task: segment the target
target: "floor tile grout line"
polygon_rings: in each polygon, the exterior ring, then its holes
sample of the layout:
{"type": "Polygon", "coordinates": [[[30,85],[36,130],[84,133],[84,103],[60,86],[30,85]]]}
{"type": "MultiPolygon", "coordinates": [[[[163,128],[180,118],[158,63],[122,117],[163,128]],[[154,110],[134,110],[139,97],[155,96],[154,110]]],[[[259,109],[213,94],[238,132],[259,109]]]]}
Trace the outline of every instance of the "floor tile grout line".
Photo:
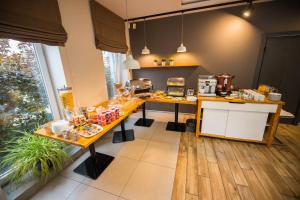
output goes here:
{"type": "Polygon", "coordinates": [[[128,180],[122,188],[120,193],[119,194],[115,194],[113,193],[100,188],[98,188],[92,185],[90,185],[84,181],[88,178],[86,178],[82,181],[84,182],[80,182],[83,184],[90,187],[97,189],[102,191],[113,195],[119,197],[124,198],[120,196],[122,195],[121,194],[123,190],[127,184],[129,180],[134,172],[139,162],[139,160],[131,158],[126,156],[120,155],[117,156],[120,157],[121,157],[132,160],[132,161],[136,161],[137,163],[135,167],[132,171],[132,172],[129,177],[128,180]]]}
{"type": "Polygon", "coordinates": [[[148,164],[150,164],[154,166],[165,168],[175,170],[176,169],[176,165],[175,168],[170,167],[162,165],[157,164],[152,162],[141,160],[140,161],[140,162],[144,162],[148,164]]]}
{"type": "Polygon", "coordinates": [[[92,185],[90,185],[87,183],[82,182],[81,184],[87,186],[101,191],[112,195],[118,197],[119,197],[121,196],[113,193],[100,188],[98,188],[92,185]]]}
{"type": "Polygon", "coordinates": [[[132,171],[132,172],[129,177],[128,179],[121,190],[120,195],[119,197],[123,198],[122,195],[122,194],[124,191],[130,180],[133,176],[133,175],[135,172],[137,168],[141,161],[138,161],[135,167],[132,171]]]}
{"type": "Polygon", "coordinates": [[[69,177],[64,177],[66,176],[58,175],[61,177],[65,179],[67,179],[71,181],[72,181],[79,183],[83,183],[81,181],[75,180],[69,177]]]}
{"type": "MultiPolygon", "coordinates": [[[[76,182],[81,183],[83,183],[81,181],[77,180],[74,178],[62,175],[59,175],[62,177],[76,182]]],[[[75,173],[75,172],[74,171],[74,173],[75,173]]],[[[84,177],[83,178],[84,180],[84,177]]]]}
{"type": "MultiPolygon", "coordinates": [[[[137,161],[137,163],[135,167],[132,171],[128,179],[122,188],[120,194],[118,195],[117,196],[123,198],[121,195],[127,185],[134,173],[137,167],[141,161],[142,156],[144,153],[146,149],[147,148],[150,141],[148,140],[147,140],[141,139],[148,142],[147,143],[142,154],[141,155],[139,159],[135,159],[127,156],[118,154],[121,150],[121,148],[119,151],[116,156],[124,157],[128,159],[130,159],[136,161],[137,161]]],[[[100,190],[107,192],[105,190],[101,189],[100,190]]],[[[112,193],[110,194],[112,194],[116,196],[117,195],[112,193]]],[[[139,140],[141,140],[140,138],[139,140]]],[[[85,184],[84,182],[83,184],[85,184]]],[[[97,187],[96,189],[98,189],[97,187]]]]}
{"type": "MultiPolygon", "coordinates": [[[[70,199],[69,198],[76,189],[79,188],[79,187],[81,183],[80,183],[76,181],[78,184],[67,196],[65,199],[66,200],[70,199]]],[[[68,178],[68,180],[69,180],[69,179],[68,178]]]]}
{"type": "Polygon", "coordinates": [[[166,142],[158,141],[152,140],[154,141],[149,141],[151,144],[151,142],[155,143],[168,144],[168,145],[175,146],[179,148],[180,144],[176,144],[178,143],[174,144],[166,142]]]}
{"type": "MultiPolygon", "coordinates": [[[[149,145],[151,141],[154,134],[153,133],[150,139],[149,139],[145,148],[144,149],[143,153],[141,155],[140,159],[139,159],[137,164],[135,168],[132,172],[130,176],[125,184],[122,189],[120,193],[120,197],[123,198],[122,195],[126,187],[133,176],[133,175],[135,172],[137,168],[140,163],[144,162],[146,162],[141,160],[149,145]]],[[[174,177],[176,172],[174,168],[174,177]]],[[[152,164],[152,165],[154,164],[150,163],[148,164],[152,164]]],[[[154,166],[156,166],[155,164],[154,166]]],[[[173,182],[174,184],[174,181],[173,182]]]]}

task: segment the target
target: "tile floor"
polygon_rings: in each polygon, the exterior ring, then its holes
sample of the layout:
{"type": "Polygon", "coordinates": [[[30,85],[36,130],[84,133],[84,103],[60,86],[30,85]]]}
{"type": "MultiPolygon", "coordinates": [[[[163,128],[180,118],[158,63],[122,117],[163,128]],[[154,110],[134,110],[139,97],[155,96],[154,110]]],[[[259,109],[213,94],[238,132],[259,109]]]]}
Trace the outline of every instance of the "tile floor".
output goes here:
{"type": "Polygon", "coordinates": [[[112,144],[112,133],[108,134],[96,143],[96,148],[97,152],[103,153],[114,156],[114,160],[104,172],[100,176],[96,181],[77,174],[73,172],[73,169],[89,156],[88,152],[83,155],[62,172],[59,176],[47,184],[31,199],[35,200],[73,200],[77,199],[92,200],[160,200],[166,200],[171,199],[173,185],[179,145],[180,141],[180,133],[167,131],[165,130],[166,122],[154,122],[150,128],[141,127],[137,127],[133,125],[136,119],[132,118],[127,120],[126,125],[126,129],[134,128],[135,134],[135,140],[130,142],[116,144],[112,144]]]}

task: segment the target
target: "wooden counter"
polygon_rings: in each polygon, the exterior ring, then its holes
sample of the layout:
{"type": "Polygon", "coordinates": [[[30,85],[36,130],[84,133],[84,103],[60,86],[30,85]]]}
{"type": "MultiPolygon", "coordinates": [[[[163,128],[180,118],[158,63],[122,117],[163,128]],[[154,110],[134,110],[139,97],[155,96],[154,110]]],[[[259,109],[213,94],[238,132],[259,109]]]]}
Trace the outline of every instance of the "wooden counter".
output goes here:
{"type": "Polygon", "coordinates": [[[154,102],[169,103],[176,103],[180,104],[193,105],[197,105],[197,101],[192,102],[194,101],[180,100],[178,100],[174,98],[165,98],[153,97],[149,97],[151,98],[147,98],[146,101],[149,102],[154,102]]]}
{"type": "Polygon", "coordinates": [[[213,97],[200,97],[199,95],[198,100],[199,101],[217,101],[224,102],[241,103],[248,103],[265,104],[279,104],[283,105],[286,104],[282,101],[273,101],[266,99],[263,101],[248,100],[240,99],[229,99],[222,97],[217,96],[213,97]]]}
{"type": "MultiPolygon", "coordinates": [[[[280,113],[284,102],[280,101],[271,101],[267,99],[264,101],[260,101],[237,99],[229,99],[221,97],[198,97],[197,119],[196,130],[196,136],[208,136],[212,137],[228,139],[261,143],[268,144],[266,145],[271,146],[276,133],[277,128],[279,120],[280,113]],[[232,122],[232,118],[226,117],[226,111],[231,112],[237,116],[243,116],[243,111],[247,115],[252,115],[252,118],[250,117],[255,125],[254,121],[258,119],[255,114],[256,112],[258,117],[262,117],[262,119],[267,121],[264,128],[265,131],[263,135],[263,139],[261,140],[241,138],[237,137],[237,134],[230,134],[228,133],[230,129],[228,127],[227,120],[231,119],[231,128],[233,125],[240,126],[239,118],[234,118],[237,120],[232,122]],[[214,110],[214,104],[216,108],[224,111],[220,111],[221,115],[224,113],[224,120],[220,120],[223,122],[223,127],[225,126],[226,133],[218,134],[220,133],[202,133],[201,130],[202,130],[201,125],[203,122],[202,117],[204,109],[210,109],[214,110]],[[221,102],[219,103],[209,103],[211,102],[221,102]],[[267,114],[261,114],[265,112],[267,114]],[[253,111],[250,109],[254,109],[253,111]],[[234,137],[230,136],[234,135],[234,137]]],[[[218,121],[218,113],[214,114],[211,114],[211,121],[215,120],[216,121],[216,126],[219,125],[218,121]]],[[[257,123],[260,123],[260,129],[262,125],[258,120],[257,123]]],[[[214,126],[212,122],[211,122],[211,126],[214,126]]],[[[242,132],[240,136],[244,136],[242,132]]],[[[204,121],[207,123],[207,120],[204,121]]],[[[247,119],[247,117],[244,118],[247,119]]]]}

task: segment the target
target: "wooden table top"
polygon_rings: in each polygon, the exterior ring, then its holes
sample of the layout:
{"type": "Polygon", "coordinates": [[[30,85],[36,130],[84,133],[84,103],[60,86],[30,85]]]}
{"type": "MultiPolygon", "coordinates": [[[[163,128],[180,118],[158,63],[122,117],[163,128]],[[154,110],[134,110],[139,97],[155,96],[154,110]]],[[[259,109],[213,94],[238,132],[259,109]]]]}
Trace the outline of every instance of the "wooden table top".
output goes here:
{"type": "MultiPolygon", "coordinates": [[[[109,124],[110,125],[103,126],[103,130],[101,132],[94,136],[89,138],[84,138],[86,137],[79,136],[79,138],[76,142],[71,139],[66,139],[65,140],[63,136],[57,136],[57,135],[48,130],[50,129],[42,128],[34,132],[38,135],[46,137],[66,143],[75,145],[79,146],[83,148],[88,148],[91,144],[95,142],[104,135],[112,129],[117,125],[123,120],[127,118],[130,114],[145,102],[144,100],[140,99],[135,99],[127,103],[122,109],[123,115],[119,117],[120,118],[116,120],[109,124]]],[[[100,104],[97,106],[101,106],[105,107],[108,103],[107,101],[100,104]]]]}
{"type": "MultiPolygon", "coordinates": [[[[62,136],[56,136],[58,135],[52,133],[49,128],[44,128],[38,129],[35,133],[35,134],[46,137],[63,142],[69,144],[71,144],[79,146],[83,148],[88,148],[91,144],[95,142],[104,135],[116,126],[123,120],[127,118],[132,112],[142,105],[145,101],[152,102],[172,103],[185,104],[195,105],[198,103],[185,100],[181,100],[164,98],[155,98],[151,97],[144,100],[140,99],[135,99],[130,102],[126,103],[129,105],[125,105],[122,109],[123,115],[118,119],[109,124],[110,125],[103,126],[103,130],[99,133],[93,137],[87,138],[80,136],[79,137],[77,141],[73,141],[71,137],[71,139],[66,139],[62,136]]],[[[105,102],[98,104],[96,107],[102,106],[106,108],[109,103],[109,101],[105,101],[105,102]]],[[[51,126],[51,122],[49,122],[49,123],[44,126],[52,127],[51,126]]]]}
{"type": "Polygon", "coordinates": [[[266,104],[280,104],[284,105],[285,103],[282,101],[273,101],[266,99],[263,101],[248,100],[240,99],[227,99],[223,97],[218,96],[212,97],[210,97],[198,96],[198,101],[217,101],[224,102],[241,103],[249,103],[266,104]]]}
{"type": "Polygon", "coordinates": [[[146,99],[144,99],[148,102],[154,102],[169,103],[187,104],[190,105],[197,105],[197,102],[196,101],[192,102],[194,101],[181,100],[178,100],[174,98],[165,98],[161,97],[163,98],[157,97],[151,97],[146,99]]]}

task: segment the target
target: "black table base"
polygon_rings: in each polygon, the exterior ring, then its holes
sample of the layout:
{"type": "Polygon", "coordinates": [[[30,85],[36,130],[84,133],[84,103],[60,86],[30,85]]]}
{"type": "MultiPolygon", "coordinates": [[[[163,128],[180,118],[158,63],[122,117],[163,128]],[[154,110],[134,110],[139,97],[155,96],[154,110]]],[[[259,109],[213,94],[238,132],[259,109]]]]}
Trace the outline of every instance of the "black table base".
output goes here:
{"type": "Polygon", "coordinates": [[[179,104],[177,103],[175,103],[175,122],[168,122],[166,129],[167,130],[169,131],[184,132],[186,131],[186,124],[184,123],[180,123],[178,122],[179,108],[179,104]]]}
{"type": "Polygon", "coordinates": [[[171,131],[181,132],[185,132],[186,130],[186,124],[184,123],[168,122],[167,125],[166,130],[171,131]]]}
{"type": "Polygon", "coordinates": [[[121,131],[118,131],[114,132],[113,138],[112,142],[115,143],[119,143],[123,142],[130,141],[134,140],[135,136],[134,138],[134,130],[130,129],[131,130],[125,130],[125,126],[124,121],[125,120],[121,121],[121,131]]]}
{"type": "Polygon", "coordinates": [[[89,146],[90,153],[91,153],[90,157],[89,157],[77,167],[74,170],[74,172],[87,177],[94,179],[94,180],[98,178],[103,171],[107,168],[109,164],[113,161],[114,157],[104,154],[96,152],[95,153],[95,149],[94,144],[93,144],[89,146]]]}
{"type": "Polygon", "coordinates": [[[134,125],[137,126],[150,127],[154,121],[153,119],[147,119],[139,118],[135,123],[134,125]]]}
{"type": "Polygon", "coordinates": [[[114,133],[113,139],[113,143],[119,143],[123,142],[130,141],[134,140],[134,130],[130,129],[131,130],[127,130],[126,129],[125,134],[121,131],[118,131],[114,133]]]}
{"type": "Polygon", "coordinates": [[[153,119],[147,119],[146,116],[146,112],[145,103],[143,103],[142,106],[143,117],[138,119],[135,123],[134,125],[137,126],[150,127],[154,121],[153,119]]]}

